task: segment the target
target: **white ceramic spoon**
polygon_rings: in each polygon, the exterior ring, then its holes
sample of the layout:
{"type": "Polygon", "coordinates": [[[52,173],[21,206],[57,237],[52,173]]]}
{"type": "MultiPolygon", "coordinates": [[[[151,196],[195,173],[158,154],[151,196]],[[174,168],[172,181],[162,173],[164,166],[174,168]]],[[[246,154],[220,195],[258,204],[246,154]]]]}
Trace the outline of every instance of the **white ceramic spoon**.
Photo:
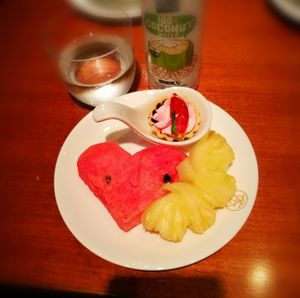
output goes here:
{"type": "Polygon", "coordinates": [[[146,103],[133,108],[124,104],[118,103],[118,99],[123,102],[126,102],[126,96],[130,96],[130,93],[118,98],[114,101],[101,103],[94,109],[92,114],[95,121],[100,122],[111,119],[116,119],[122,121],[132,129],[136,133],[143,138],[152,143],[161,144],[177,147],[185,147],[190,145],[199,140],[210,129],[212,117],[211,108],[209,103],[201,93],[193,89],[185,87],[173,87],[165,89],[138,91],[133,93],[141,98],[147,97],[146,103]],[[154,135],[151,130],[148,120],[148,115],[152,108],[155,102],[165,98],[170,98],[174,92],[180,97],[195,104],[198,108],[200,112],[201,124],[197,133],[195,133],[193,137],[187,140],[174,142],[161,139],[154,135]]]}

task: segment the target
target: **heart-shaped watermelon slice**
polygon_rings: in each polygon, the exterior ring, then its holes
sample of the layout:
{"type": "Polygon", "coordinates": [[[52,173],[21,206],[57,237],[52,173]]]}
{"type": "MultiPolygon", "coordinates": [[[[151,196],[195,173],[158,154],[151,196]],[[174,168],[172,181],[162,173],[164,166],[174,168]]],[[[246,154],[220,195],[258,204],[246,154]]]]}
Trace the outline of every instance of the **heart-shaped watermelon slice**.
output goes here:
{"type": "Polygon", "coordinates": [[[140,223],[141,215],[151,202],[164,194],[161,188],[164,183],[178,181],[176,167],[186,156],[182,153],[174,149],[160,145],[149,147],[140,151],[133,155],[121,148],[117,143],[111,142],[106,142],[91,146],[81,154],[77,163],[79,175],[95,195],[105,206],[121,229],[128,231],[140,223]]]}

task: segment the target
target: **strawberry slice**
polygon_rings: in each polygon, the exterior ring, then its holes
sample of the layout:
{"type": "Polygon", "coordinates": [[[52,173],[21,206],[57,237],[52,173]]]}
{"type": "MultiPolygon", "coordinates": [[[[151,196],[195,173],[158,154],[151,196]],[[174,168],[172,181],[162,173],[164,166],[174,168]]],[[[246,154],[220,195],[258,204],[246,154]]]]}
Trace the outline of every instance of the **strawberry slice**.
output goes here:
{"type": "Polygon", "coordinates": [[[171,130],[173,134],[183,134],[186,130],[188,123],[189,117],[188,108],[185,102],[185,101],[180,98],[174,93],[172,97],[171,96],[170,112],[170,116],[172,120],[172,125],[171,130]]]}

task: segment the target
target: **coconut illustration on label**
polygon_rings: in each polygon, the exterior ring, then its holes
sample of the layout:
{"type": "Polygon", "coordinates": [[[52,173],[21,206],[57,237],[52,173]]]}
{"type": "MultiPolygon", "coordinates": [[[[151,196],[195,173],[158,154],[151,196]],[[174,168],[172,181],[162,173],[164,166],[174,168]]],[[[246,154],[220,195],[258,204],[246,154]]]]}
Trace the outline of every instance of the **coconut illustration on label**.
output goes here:
{"type": "Polygon", "coordinates": [[[154,75],[161,79],[166,80],[172,80],[177,82],[187,76],[193,71],[196,60],[196,55],[194,55],[193,44],[190,40],[157,40],[155,41],[150,41],[148,46],[151,62],[151,70],[154,75]]]}

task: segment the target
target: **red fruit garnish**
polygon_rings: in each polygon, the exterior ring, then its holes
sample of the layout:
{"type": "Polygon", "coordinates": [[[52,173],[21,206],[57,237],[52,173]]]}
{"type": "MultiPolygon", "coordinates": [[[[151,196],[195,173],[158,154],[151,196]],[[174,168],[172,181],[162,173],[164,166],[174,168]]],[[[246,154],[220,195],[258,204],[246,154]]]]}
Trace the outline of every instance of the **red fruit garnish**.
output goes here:
{"type": "Polygon", "coordinates": [[[171,97],[170,112],[170,116],[172,120],[172,127],[171,129],[173,134],[184,134],[185,131],[187,127],[189,118],[188,109],[187,105],[186,105],[185,101],[180,98],[175,94],[171,97]]]}

